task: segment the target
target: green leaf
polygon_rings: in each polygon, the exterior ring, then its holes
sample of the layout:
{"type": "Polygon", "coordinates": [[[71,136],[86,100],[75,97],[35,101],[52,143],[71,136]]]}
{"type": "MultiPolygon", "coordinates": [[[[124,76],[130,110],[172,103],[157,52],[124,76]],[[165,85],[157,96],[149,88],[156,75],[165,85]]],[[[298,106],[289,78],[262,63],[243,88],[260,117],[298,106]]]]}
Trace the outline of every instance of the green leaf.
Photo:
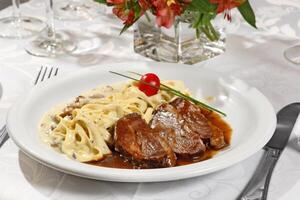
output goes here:
{"type": "Polygon", "coordinates": [[[202,19],[202,22],[201,23],[206,25],[210,23],[213,18],[214,20],[215,16],[216,15],[206,14],[205,14],[202,19]]]}
{"type": "Polygon", "coordinates": [[[216,11],[216,5],[214,4],[212,4],[208,1],[210,0],[194,0],[187,6],[186,10],[193,11],[199,11],[203,13],[205,13],[214,14],[216,11]]]}
{"type": "Polygon", "coordinates": [[[131,24],[132,25],[125,24],[119,34],[120,35],[124,32],[130,27],[133,25],[131,24]]]}
{"type": "Polygon", "coordinates": [[[140,17],[139,15],[139,17],[135,17],[135,19],[132,24],[125,24],[120,32],[120,34],[119,34],[120,36],[123,32],[127,31],[127,29],[131,27],[140,17]]]}
{"type": "Polygon", "coordinates": [[[256,20],[254,12],[248,0],[247,1],[239,6],[238,9],[241,14],[245,20],[246,21],[252,26],[255,28],[257,28],[256,25],[256,20]]]}
{"type": "Polygon", "coordinates": [[[106,0],[94,0],[97,2],[103,4],[107,4],[106,0]]]}
{"type": "Polygon", "coordinates": [[[134,18],[134,22],[138,20],[141,16],[143,14],[142,11],[142,10],[139,4],[138,3],[134,3],[136,4],[133,4],[132,8],[130,8],[134,10],[135,17],[134,18]]]}
{"type": "Polygon", "coordinates": [[[202,13],[198,12],[198,16],[196,17],[195,18],[193,24],[192,22],[192,27],[198,29],[201,25],[201,23],[203,15],[202,13]]]}

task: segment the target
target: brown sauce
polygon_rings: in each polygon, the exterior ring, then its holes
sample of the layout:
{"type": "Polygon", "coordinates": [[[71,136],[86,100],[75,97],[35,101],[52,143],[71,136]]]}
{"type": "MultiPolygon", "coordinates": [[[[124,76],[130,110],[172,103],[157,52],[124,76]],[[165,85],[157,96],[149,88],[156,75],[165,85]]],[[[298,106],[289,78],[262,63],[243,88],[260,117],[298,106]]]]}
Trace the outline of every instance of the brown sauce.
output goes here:
{"type": "MultiPolygon", "coordinates": [[[[105,167],[116,168],[130,169],[134,169],[138,168],[136,167],[125,159],[124,157],[117,152],[114,151],[111,155],[106,156],[103,160],[90,162],[88,164],[105,167]]],[[[227,143],[229,147],[231,139],[232,131],[232,130],[230,126],[217,114],[213,112],[205,112],[203,113],[210,122],[214,125],[223,130],[226,143],[227,143]]],[[[222,150],[222,149],[218,150],[208,149],[200,156],[187,158],[177,158],[177,161],[176,166],[188,165],[189,164],[195,163],[212,158],[215,155],[220,151],[222,150]]]]}

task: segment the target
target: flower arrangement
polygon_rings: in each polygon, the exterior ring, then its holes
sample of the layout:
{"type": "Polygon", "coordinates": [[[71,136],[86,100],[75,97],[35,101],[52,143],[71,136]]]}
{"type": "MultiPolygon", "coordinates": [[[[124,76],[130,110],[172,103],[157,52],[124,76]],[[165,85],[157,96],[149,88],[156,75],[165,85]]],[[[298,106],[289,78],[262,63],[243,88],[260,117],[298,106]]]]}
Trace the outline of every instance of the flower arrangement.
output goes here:
{"type": "Polygon", "coordinates": [[[201,32],[205,33],[210,40],[218,40],[218,34],[210,22],[218,15],[223,13],[225,20],[231,21],[232,18],[230,13],[230,9],[237,8],[245,20],[252,26],[256,28],[255,21],[255,15],[248,0],[94,0],[100,3],[106,4],[108,6],[113,6],[112,12],[123,21],[124,26],[120,33],[125,31],[138,20],[141,16],[146,15],[147,17],[147,12],[151,12],[156,18],[156,24],[160,27],[170,28],[174,24],[176,17],[180,17],[182,15],[188,15],[193,12],[190,26],[196,30],[197,35],[201,32]]]}

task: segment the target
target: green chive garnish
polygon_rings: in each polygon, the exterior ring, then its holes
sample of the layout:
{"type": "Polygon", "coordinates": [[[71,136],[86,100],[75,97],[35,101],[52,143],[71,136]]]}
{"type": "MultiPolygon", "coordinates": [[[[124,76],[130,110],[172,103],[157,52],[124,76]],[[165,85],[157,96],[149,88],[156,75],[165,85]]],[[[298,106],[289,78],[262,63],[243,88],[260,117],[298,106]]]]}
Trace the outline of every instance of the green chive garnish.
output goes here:
{"type": "MultiPolygon", "coordinates": [[[[224,116],[226,116],[227,115],[223,112],[206,104],[195,99],[189,96],[184,94],[179,91],[172,88],[166,85],[161,83],[159,88],[151,84],[146,82],[129,76],[115,72],[111,71],[108,72],[127,78],[138,82],[142,82],[144,84],[152,87],[158,89],[166,91],[174,95],[185,99],[194,103],[194,104],[199,106],[205,109],[216,112],[224,116]]],[[[135,72],[128,72],[139,76],[141,76],[143,75],[135,72]]]]}

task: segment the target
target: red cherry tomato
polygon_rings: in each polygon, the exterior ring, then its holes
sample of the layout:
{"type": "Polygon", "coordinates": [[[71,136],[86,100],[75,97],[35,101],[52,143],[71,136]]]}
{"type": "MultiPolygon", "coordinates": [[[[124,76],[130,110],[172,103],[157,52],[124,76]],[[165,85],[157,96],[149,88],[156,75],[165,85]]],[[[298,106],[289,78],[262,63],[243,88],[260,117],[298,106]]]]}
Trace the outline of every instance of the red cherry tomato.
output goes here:
{"type": "Polygon", "coordinates": [[[148,96],[152,96],[158,93],[160,85],[160,80],[158,76],[156,74],[152,73],[147,73],[142,76],[138,85],[139,90],[143,92],[148,96]],[[146,83],[148,84],[145,84],[146,83]],[[150,84],[152,85],[149,85],[150,84]]]}

